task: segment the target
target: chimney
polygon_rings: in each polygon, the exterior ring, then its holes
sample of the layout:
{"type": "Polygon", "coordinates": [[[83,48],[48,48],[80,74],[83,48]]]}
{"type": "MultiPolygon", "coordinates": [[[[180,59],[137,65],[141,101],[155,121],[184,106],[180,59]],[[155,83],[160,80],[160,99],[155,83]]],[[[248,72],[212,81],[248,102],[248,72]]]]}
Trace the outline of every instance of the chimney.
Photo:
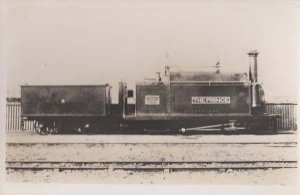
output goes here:
{"type": "Polygon", "coordinates": [[[261,106],[259,98],[259,91],[260,85],[258,82],[257,65],[257,57],[259,53],[255,50],[250,50],[252,51],[248,52],[249,58],[249,78],[251,82],[252,88],[252,107],[259,107],[261,106]]]}
{"type": "Polygon", "coordinates": [[[259,53],[255,50],[252,50],[248,52],[249,58],[249,78],[251,82],[256,82],[258,81],[257,70],[257,57],[259,53]]]}

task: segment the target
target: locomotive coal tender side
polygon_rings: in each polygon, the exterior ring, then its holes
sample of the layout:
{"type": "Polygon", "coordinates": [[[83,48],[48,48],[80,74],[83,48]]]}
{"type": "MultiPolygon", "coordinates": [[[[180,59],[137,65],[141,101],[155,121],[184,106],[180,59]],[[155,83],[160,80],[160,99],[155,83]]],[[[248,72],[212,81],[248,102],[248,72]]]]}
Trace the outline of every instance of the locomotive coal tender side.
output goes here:
{"type": "Polygon", "coordinates": [[[197,131],[221,130],[225,131],[255,129],[261,130],[271,128],[276,130],[276,120],[279,116],[265,113],[264,91],[258,81],[257,68],[258,51],[249,51],[249,73],[225,72],[221,71],[219,65],[212,67],[198,67],[202,70],[184,70],[188,67],[175,67],[169,66],[165,68],[165,74],[163,78],[158,74],[157,81],[145,81],[136,83],[135,92],[127,89],[127,85],[124,81],[119,84],[119,104],[111,104],[110,85],[80,86],[21,86],[21,117],[26,120],[33,120],[35,129],[38,133],[43,134],[62,132],[111,132],[117,129],[121,130],[154,131],[197,131]],[[128,99],[135,95],[135,104],[128,104],[128,99]]]}
{"type": "Polygon", "coordinates": [[[111,106],[110,87],[107,83],[106,85],[88,85],[82,86],[78,85],[68,86],[30,86],[26,85],[21,87],[21,118],[28,120],[33,120],[35,129],[38,133],[43,134],[62,132],[86,132],[92,130],[96,130],[100,128],[106,128],[105,124],[107,124],[107,119],[111,112],[111,106]]]}

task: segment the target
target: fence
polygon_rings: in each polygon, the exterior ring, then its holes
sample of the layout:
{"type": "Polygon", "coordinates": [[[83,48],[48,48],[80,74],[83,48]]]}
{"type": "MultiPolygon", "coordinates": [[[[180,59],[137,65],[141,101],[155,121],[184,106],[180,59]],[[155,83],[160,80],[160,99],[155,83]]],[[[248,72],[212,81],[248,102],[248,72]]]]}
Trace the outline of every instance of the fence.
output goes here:
{"type": "Polygon", "coordinates": [[[23,130],[32,131],[33,129],[33,121],[23,121],[23,125],[20,115],[21,115],[21,107],[20,103],[8,103],[6,106],[6,130],[9,131],[16,131],[23,130]]]}
{"type": "MultiPolygon", "coordinates": [[[[296,118],[297,104],[290,104],[286,103],[282,104],[278,104],[268,103],[266,106],[267,112],[273,114],[280,114],[281,116],[280,120],[278,120],[278,129],[281,130],[297,130],[297,123],[296,118]]],[[[33,122],[31,121],[23,121],[23,125],[20,117],[21,111],[21,107],[20,103],[8,103],[6,107],[6,130],[9,131],[20,131],[18,130],[32,131],[33,129],[33,122]]]]}
{"type": "Polygon", "coordinates": [[[281,117],[277,122],[277,126],[279,130],[297,130],[297,117],[296,113],[297,109],[297,104],[286,103],[276,104],[272,103],[268,103],[266,106],[266,111],[271,114],[277,114],[281,115],[281,117]]]}

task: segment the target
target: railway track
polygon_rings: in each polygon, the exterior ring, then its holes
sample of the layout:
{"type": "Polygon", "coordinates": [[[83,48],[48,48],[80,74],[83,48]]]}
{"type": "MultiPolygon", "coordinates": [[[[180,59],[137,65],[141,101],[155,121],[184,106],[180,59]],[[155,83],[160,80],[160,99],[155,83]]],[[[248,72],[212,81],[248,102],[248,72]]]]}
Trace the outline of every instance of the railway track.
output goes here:
{"type": "Polygon", "coordinates": [[[128,136],[124,135],[70,136],[58,135],[45,137],[24,134],[24,135],[10,136],[6,143],[6,171],[8,180],[16,182],[83,182],[118,183],[153,183],[181,183],[210,184],[214,183],[239,184],[290,184],[296,182],[297,162],[297,141],[294,134],[288,135],[255,136],[249,135],[221,136],[217,135],[201,136],[148,136],[138,135],[128,136]]]}
{"type": "Polygon", "coordinates": [[[202,162],[192,162],[194,161],[186,162],[58,162],[44,161],[40,162],[36,161],[6,161],[6,169],[9,170],[19,171],[26,170],[36,171],[41,170],[55,170],[59,171],[70,170],[117,170],[146,171],[177,171],[184,170],[188,171],[203,170],[225,170],[232,169],[236,170],[259,169],[276,169],[297,168],[297,161],[236,161],[228,162],[230,161],[202,162]]]}
{"type": "Polygon", "coordinates": [[[297,160],[297,142],[283,142],[279,143],[271,142],[260,143],[256,142],[244,143],[233,142],[223,143],[198,143],[191,139],[188,143],[182,143],[178,142],[172,143],[140,143],[136,142],[132,143],[70,143],[6,143],[6,154],[7,167],[15,168],[40,167],[40,168],[53,166],[61,168],[77,168],[88,169],[89,167],[103,169],[107,167],[124,168],[148,169],[153,168],[158,168],[163,169],[168,167],[181,169],[190,168],[200,169],[201,168],[210,168],[227,167],[231,168],[240,167],[272,167],[284,167],[291,164],[295,165],[297,160]],[[231,167],[229,163],[233,164],[231,167]]]}
{"type": "Polygon", "coordinates": [[[109,144],[112,145],[160,145],[164,144],[165,145],[171,145],[188,144],[209,145],[262,145],[276,147],[276,146],[281,147],[296,147],[298,143],[296,142],[245,142],[200,142],[202,143],[190,141],[185,143],[179,142],[164,143],[154,142],[143,143],[137,142],[128,142],[124,143],[116,142],[104,142],[100,143],[92,142],[89,143],[83,142],[72,143],[68,142],[53,142],[45,143],[41,142],[31,143],[22,142],[18,143],[6,143],[6,146],[11,147],[25,146],[30,147],[39,145],[40,146],[55,146],[62,145],[60,146],[71,145],[96,145],[98,144],[105,145],[109,144]]]}

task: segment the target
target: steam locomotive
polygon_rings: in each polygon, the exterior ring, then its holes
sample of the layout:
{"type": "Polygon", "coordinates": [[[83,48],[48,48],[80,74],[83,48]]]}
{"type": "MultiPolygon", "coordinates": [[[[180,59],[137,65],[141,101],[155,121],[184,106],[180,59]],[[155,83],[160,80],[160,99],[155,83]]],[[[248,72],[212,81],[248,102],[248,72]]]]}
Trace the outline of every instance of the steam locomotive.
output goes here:
{"type": "Polygon", "coordinates": [[[167,66],[162,78],[159,72],[156,80],[137,82],[135,90],[127,89],[127,85],[124,81],[119,83],[119,95],[118,104],[112,104],[109,84],[102,85],[40,86],[21,86],[21,119],[34,121],[34,129],[40,134],[46,134],[70,132],[78,132],[82,133],[93,132],[97,133],[122,132],[129,130],[154,132],[159,131],[167,131],[176,132],[222,130],[220,131],[256,130],[271,129],[277,131],[276,120],[280,116],[266,113],[265,107],[264,92],[261,85],[258,81],[257,70],[257,51],[249,51],[249,73],[223,72],[218,64],[208,70],[190,71],[183,70],[177,67],[167,66]],[[128,103],[131,98],[135,98],[135,104],[128,103]]]}

